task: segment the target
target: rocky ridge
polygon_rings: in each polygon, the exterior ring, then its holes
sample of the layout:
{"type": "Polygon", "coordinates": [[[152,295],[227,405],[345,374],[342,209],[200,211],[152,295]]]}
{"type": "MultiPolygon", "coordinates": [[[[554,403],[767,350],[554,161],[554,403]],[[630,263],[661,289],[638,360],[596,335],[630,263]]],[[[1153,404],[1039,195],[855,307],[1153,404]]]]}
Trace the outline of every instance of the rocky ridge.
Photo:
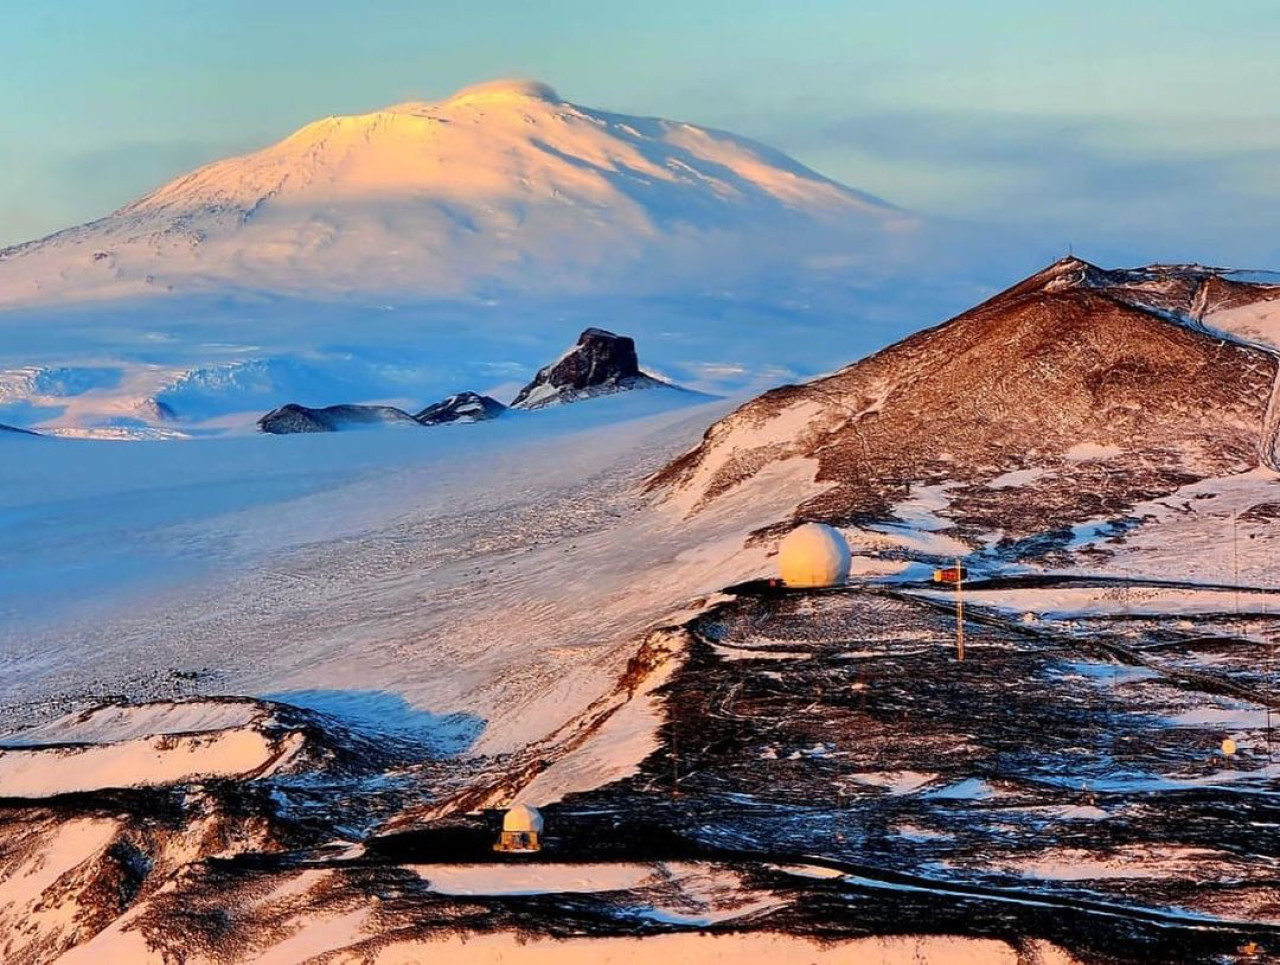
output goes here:
{"type": "Polygon", "coordinates": [[[395,407],[348,404],[315,409],[293,403],[275,409],[258,420],[260,430],[270,434],[328,432],[371,425],[416,423],[426,426],[472,423],[496,419],[509,410],[535,410],[633,390],[660,389],[687,393],[691,399],[698,395],[648,375],[640,369],[634,339],[593,327],[583,331],[575,345],[556,361],[542,368],[507,407],[490,396],[466,390],[426,407],[413,415],[395,407]]]}
{"type": "Polygon", "coordinates": [[[1163,266],[1110,272],[1074,258],[1062,260],[949,322],[919,333],[825,378],[767,391],[710,428],[699,446],[671,464],[650,482],[655,489],[679,495],[695,513],[771,467],[788,466],[814,483],[794,515],[840,523],[892,517],[896,506],[923,487],[944,486],[948,518],[971,537],[994,532],[1007,541],[1032,536],[1098,516],[1119,516],[1138,501],[1171,492],[1187,482],[1274,464],[1275,426],[1272,399],[1278,364],[1272,350],[1213,328],[1220,312],[1273,304],[1280,287],[1239,282],[1199,266],[1163,266]]]}
{"type": "Polygon", "coordinates": [[[289,403],[266,414],[257,423],[262,432],[275,435],[326,432],[388,424],[410,424],[415,421],[409,414],[395,407],[385,406],[342,404],[318,408],[312,408],[293,403],[289,403]]]}

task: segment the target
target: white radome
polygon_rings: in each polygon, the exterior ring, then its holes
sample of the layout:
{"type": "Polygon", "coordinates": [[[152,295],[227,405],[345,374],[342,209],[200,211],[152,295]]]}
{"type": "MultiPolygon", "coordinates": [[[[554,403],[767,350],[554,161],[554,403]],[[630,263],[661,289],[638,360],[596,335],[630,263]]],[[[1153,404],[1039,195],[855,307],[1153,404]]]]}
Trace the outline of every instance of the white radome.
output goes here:
{"type": "Polygon", "coordinates": [[[778,562],[781,579],[787,586],[800,588],[832,586],[846,581],[850,572],[851,555],[848,543],[840,532],[828,525],[820,523],[807,523],[796,528],[783,539],[779,547],[778,562]]]}
{"type": "Polygon", "coordinates": [[[532,832],[542,834],[544,824],[542,816],[536,808],[522,804],[516,804],[505,813],[503,821],[503,831],[508,832],[532,832]]]}

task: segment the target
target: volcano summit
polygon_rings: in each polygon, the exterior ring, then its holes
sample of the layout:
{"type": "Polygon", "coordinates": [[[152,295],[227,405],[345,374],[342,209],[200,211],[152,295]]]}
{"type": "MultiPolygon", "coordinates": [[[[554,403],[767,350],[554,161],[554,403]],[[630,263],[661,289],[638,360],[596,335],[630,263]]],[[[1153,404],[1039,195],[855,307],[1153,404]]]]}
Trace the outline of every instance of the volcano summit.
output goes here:
{"type": "Polygon", "coordinates": [[[862,258],[913,227],[916,220],[888,204],[823,177],[773,149],[737,136],[678,122],[609,113],[565,102],[550,86],[536,82],[500,80],[463,89],[445,101],[402,103],[358,116],[333,116],[312,122],[270,148],[204,166],[89,224],[0,251],[0,303],[229,286],[283,292],[384,291],[458,295],[504,286],[545,291],[649,287],[655,282],[746,272],[754,258],[788,251],[816,259],[862,258]]]}

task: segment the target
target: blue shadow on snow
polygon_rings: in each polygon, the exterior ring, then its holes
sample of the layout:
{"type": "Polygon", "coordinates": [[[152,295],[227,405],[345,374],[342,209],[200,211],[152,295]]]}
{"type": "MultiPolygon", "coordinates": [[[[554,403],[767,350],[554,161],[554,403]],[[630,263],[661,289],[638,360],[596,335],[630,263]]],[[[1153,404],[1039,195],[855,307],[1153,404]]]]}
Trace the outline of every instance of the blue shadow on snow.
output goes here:
{"type": "Polygon", "coordinates": [[[349,730],[367,738],[387,737],[420,745],[434,756],[456,756],[467,751],[484,730],[486,723],[482,718],[466,713],[437,714],[414,707],[400,695],[387,691],[325,690],[302,690],[262,695],[263,699],[290,705],[331,717],[349,730]]]}

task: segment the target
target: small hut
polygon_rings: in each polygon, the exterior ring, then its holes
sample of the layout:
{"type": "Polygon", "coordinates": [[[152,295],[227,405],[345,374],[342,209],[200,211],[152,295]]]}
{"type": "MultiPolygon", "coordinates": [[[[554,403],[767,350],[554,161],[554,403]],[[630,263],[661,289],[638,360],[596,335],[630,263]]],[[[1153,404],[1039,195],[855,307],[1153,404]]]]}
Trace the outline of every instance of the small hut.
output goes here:
{"type": "Polygon", "coordinates": [[[544,824],[542,816],[537,809],[523,804],[515,804],[505,814],[500,839],[494,846],[495,851],[507,853],[530,853],[540,851],[544,824]]]}

